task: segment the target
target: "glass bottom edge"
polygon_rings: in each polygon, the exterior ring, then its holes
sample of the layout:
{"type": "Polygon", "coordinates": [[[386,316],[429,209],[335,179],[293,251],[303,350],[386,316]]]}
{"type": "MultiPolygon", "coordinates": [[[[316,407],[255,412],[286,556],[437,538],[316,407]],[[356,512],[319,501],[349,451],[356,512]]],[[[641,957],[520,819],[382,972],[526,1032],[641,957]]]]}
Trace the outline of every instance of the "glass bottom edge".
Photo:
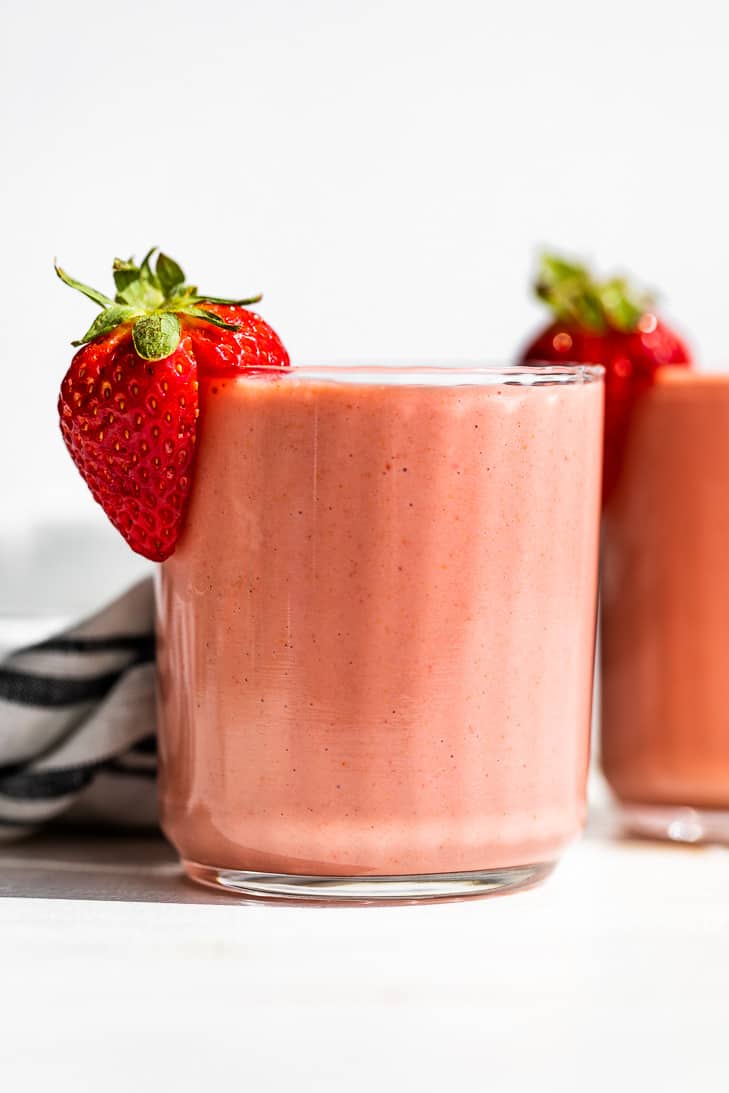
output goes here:
{"type": "Polygon", "coordinates": [[[691,845],[700,844],[729,844],[729,809],[709,809],[678,805],[659,805],[617,801],[616,805],[620,825],[625,833],[641,837],[691,845]]]}
{"type": "Polygon", "coordinates": [[[556,862],[537,863],[496,869],[430,874],[363,876],[343,876],[280,874],[220,868],[183,859],[182,865],[188,877],[195,882],[243,899],[270,902],[291,902],[363,905],[380,904],[414,904],[488,897],[528,889],[542,882],[554,869],[556,862]]]}

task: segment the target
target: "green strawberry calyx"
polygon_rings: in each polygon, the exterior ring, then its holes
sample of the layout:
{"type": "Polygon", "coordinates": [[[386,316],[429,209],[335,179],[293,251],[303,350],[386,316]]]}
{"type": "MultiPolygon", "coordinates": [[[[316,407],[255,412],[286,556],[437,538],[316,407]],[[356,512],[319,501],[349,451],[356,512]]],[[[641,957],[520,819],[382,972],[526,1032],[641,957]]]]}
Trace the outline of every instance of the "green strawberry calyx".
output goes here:
{"type": "Polygon", "coordinates": [[[63,282],[98,304],[102,309],[84,336],[72,342],[72,346],[80,346],[108,334],[120,326],[131,324],[134,347],[138,355],[145,360],[156,361],[170,356],[177,347],[181,337],[180,316],[188,316],[226,330],[239,330],[239,324],[226,322],[204,306],[210,303],[239,306],[246,306],[261,301],[261,294],[245,299],[231,299],[201,294],[196,287],[185,283],[185,275],[177,262],[155,248],[150,249],[139,266],[132,260],[114,259],[113,270],[116,293],[113,299],[75,280],[54,262],[55,272],[63,282]],[[153,270],[151,261],[156,252],[157,258],[153,270]]]}
{"type": "Polygon", "coordinates": [[[559,321],[571,324],[597,334],[603,334],[610,330],[630,333],[636,330],[642,316],[654,306],[655,300],[651,294],[636,290],[625,277],[613,277],[603,281],[595,279],[587,267],[556,255],[546,253],[541,255],[534,287],[537,297],[547,303],[559,321]]]}

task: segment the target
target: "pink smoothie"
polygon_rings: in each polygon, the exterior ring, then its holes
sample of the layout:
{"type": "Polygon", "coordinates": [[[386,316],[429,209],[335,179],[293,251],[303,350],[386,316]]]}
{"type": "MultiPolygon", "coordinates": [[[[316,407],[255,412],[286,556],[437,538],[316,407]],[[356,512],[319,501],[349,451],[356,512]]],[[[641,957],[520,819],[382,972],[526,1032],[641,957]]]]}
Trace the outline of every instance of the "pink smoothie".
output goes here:
{"type": "Polygon", "coordinates": [[[602,765],[615,795],[629,804],[678,805],[717,810],[729,810],[729,669],[729,376],[668,367],[659,370],[653,387],[643,395],[632,418],[620,480],[605,511],[602,604],[602,765]]]}
{"type": "Polygon", "coordinates": [[[176,553],[163,565],[158,593],[163,827],[185,860],[222,868],[299,874],[360,875],[467,871],[552,861],[580,828],[584,816],[594,637],[603,384],[594,380],[517,386],[501,382],[443,386],[437,372],[416,384],[321,369],[274,378],[251,375],[202,385],[203,423],[189,513],[176,553]]]}

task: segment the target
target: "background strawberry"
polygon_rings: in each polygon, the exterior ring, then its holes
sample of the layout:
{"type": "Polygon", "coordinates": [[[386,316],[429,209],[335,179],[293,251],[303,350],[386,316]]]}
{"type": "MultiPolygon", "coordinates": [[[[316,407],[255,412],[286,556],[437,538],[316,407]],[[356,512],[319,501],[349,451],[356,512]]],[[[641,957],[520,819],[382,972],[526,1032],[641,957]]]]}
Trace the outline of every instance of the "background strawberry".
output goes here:
{"type": "Polygon", "coordinates": [[[605,424],[603,498],[608,497],[619,476],[623,450],[631,413],[636,400],[652,384],[657,367],[667,364],[690,365],[691,356],[683,340],[657,316],[651,296],[634,291],[624,278],[614,278],[601,282],[594,279],[587,268],[552,255],[544,255],[541,260],[534,291],[551,309],[554,319],[521,354],[521,362],[544,363],[573,362],[605,365],[605,424]]]}
{"type": "Polygon", "coordinates": [[[59,278],[100,305],[103,309],[85,336],[73,345],[81,345],[61,385],[58,407],[63,438],[74,462],[109,519],[135,551],[152,560],[161,562],[173,552],[181,528],[192,479],[199,411],[199,377],[231,374],[263,367],[287,367],[289,356],[274,331],[259,317],[242,306],[260,299],[234,301],[200,295],[195,287],[186,285],[179,265],[161,253],[151,269],[152,250],[138,267],[131,261],[114,261],[114,276],[117,292],[114,300],[74,280],[56,266],[59,278]]]}

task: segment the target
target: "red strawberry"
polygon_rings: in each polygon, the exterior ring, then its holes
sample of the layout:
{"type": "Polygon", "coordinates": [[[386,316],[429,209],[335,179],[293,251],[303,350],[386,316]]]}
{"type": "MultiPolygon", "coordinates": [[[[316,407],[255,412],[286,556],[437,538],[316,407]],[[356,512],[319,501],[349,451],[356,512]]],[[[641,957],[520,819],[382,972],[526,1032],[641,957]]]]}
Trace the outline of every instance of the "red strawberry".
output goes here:
{"type": "Polygon", "coordinates": [[[116,260],[113,267],[117,293],[113,300],[75,281],[56,266],[59,277],[104,308],[79,345],[62,385],[58,405],[62,434],[68,450],[96,500],[133,549],[151,560],[162,561],[173,552],[184,516],[192,478],[199,411],[198,377],[230,374],[265,366],[288,367],[288,354],[273,330],[259,317],[242,306],[261,298],[237,302],[202,296],[194,287],[185,285],[181,267],[161,253],[152,271],[151,250],[140,265],[116,260]]]}
{"type": "Polygon", "coordinates": [[[231,326],[227,329],[213,327],[203,321],[190,327],[194,349],[201,375],[227,375],[241,370],[253,371],[259,368],[288,366],[289,360],[286,351],[274,330],[257,315],[241,306],[208,301],[205,305],[207,310],[231,326]]]}
{"type": "Polygon", "coordinates": [[[572,362],[605,365],[605,451],[603,485],[603,500],[608,497],[619,476],[623,448],[635,400],[652,384],[657,367],[668,364],[691,365],[691,356],[685,344],[656,314],[650,296],[636,295],[624,278],[614,278],[604,282],[594,280],[587,268],[547,254],[542,258],[535,286],[536,293],[553,311],[555,318],[522,353],[521,362],[572,362]]]}

